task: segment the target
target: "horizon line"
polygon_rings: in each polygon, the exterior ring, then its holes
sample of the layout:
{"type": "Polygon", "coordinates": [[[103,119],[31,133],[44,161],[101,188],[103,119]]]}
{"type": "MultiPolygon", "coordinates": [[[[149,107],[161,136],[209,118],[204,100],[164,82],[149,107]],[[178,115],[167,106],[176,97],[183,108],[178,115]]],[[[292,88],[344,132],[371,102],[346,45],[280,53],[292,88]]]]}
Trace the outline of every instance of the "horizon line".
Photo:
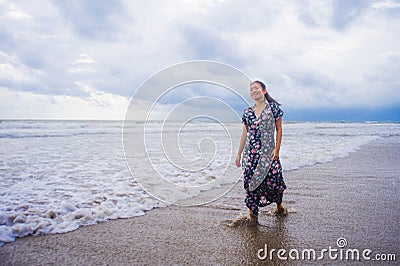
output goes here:
{"type": "MultiPolygon", "coordinates": [[[[146,122],[141,120],[136,120],[130,119],[132,120],[118,119],[107,119],[89,118],[83,119],[85,118],[0,118],[0,123],[4,121],[69,121],[73,121],[78,122],[76,121],[97,122],[122,122],[126,121],[141,122],[146,122]]],[[[313,122],[317,123],[321,122],[340,123],[400,123],[400,121],[392,120],[358,120],[354,119],[344,120],[333,120],[327,119],[325,120],[311,119],[309,120],[283,120],[283,123],[300,123],[313,122]]],[[[241,121],[236,121],[228,120],[222,122],[233,123],[241,123],[241,121]]],[[[161,122],[165,120],[147,120],[147,122],[161,122]]],[[[169,120],[169,122],[183,122],[186,120],[169,120]]],[[[212,123],[216,123],[211,121],[199,121],[197,122],[212,123]]]]}

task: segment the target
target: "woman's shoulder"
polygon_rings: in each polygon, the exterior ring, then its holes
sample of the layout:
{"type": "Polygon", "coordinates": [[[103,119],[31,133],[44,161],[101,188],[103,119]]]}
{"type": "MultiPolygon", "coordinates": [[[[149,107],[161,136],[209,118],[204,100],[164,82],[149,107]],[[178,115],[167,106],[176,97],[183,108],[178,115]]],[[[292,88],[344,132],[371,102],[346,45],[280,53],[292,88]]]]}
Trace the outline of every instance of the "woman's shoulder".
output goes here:
{"type": "Polygon", "coordinates": [[[252,106],[249,106],[245,108],[243,112],[244,114],[245,112],[245,114],[253,111],[253,110],[252,106]]]}
{"type": "Polygon", "coordinates": [[[272,107],[270,108],[280,109],[280,105],[276,102],[269,102],[269,105],[272,107]]]}
{"type": "Polygon", "coordinates": [[[246,108],[245,108],[243,112],[242,118],[242,122],[246,124],[248,124],[248,121],[251,116],[251,115],[253,111],[252,107],[250,106],[246,108]]]}
{"type": "Polygon", "coordinates": [[[269,102],[270,106],[271,106],[271,110],[275,118],[276,119],[277,119],[282,116],[283,116],[283,112],[279,104],[275,102],[269,102]]]}

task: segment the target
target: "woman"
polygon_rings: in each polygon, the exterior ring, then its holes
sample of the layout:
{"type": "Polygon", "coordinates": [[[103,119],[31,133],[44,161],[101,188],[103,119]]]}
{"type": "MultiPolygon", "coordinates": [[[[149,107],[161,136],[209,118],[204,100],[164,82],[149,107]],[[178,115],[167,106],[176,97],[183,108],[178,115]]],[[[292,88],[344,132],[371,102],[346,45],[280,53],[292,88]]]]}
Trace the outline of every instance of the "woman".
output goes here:
{"type": "Polygon", "coordinates": [[[255,81],[250,84],[250,95],[254,102],[254,106],[246,108],[242,117],[243,127],[239,148],[235,163],[237,167],[243,166],[244,187],[246,191],[245,203],[249,210],[249,215],[240,217],[234,220],[230,225],[234,226],[245,223],[252,224],[257,224],[259,207],[263,207],[275,202],[277,204],[273,214],[280,215],[288,212],[282,205],[283,192],[286,188],[282,175],[282,167],[279,158],[279,153],[282,136],[282,121],[283,111],[279,108],[280,104],[269,95],[263,82],[259,81],[255,81]],[[276,146],[274,139],[274,133],[276,129],[276,146]]]}

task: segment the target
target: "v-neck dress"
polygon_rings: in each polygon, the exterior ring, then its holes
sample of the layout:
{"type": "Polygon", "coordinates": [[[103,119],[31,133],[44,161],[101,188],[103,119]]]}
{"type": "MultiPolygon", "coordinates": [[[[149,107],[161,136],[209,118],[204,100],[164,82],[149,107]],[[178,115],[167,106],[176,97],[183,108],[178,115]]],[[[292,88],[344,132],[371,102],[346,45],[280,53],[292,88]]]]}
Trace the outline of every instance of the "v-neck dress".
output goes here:
{"type": "Polygon", "coordinates": [[[286,188],[282,174],[282,166],[280,160],[272,160],[271,155],[275,147],[275,141],[274,137],[275,131],[275,122],[283,117],[283,112],[277,103],[273,102],[270,103],[266,102],[266,106],[257,119],[253,106],[245,109],[242,118],[242,122],[247,126],[248,132],[242,158],[242,168],[244,187],[246,192],[245,203],[248,208],[253,211],[254,215],[258,215],[259,207],[263,207],[275,202],[279,204],[282,202],[283,193],[286,188]]]}

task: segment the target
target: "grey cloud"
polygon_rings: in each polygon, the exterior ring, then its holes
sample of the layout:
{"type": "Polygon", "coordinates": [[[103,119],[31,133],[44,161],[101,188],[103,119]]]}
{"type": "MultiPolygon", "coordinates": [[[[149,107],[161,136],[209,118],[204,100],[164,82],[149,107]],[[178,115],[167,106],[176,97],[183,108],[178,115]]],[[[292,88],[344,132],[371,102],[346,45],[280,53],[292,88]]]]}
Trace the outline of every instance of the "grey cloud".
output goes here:
{"type": "Polygon", "coordinates": [[[15,47],[16,43],[15,39],[13,38],[11,30],[6,28],[7,27],[2,27],[0,24],[0,50],[5,52],[10,53],[12,52],[14,47],[15,47]]]}
{"type": "Polygon", "coordinates": [[[54,5],[56,5],[60,13],[66,20],[73,30],[83,38],[94,39],[103,39],[112,40],[114,36],[118,31],[118,25],[114,23],[113,19],[120,17],[124,10],[123,5],[118,1],[53,1],[54,5]]]}
{"type": "Polygon", "coordinates": [[[243,59],[240,58],[240,51],[235,49],[228,41],[224,39],[224,33],[218,31],[214,28],[208,25],[177,25],[178,30],[183,38],[185,42],[184,47],[186,47],[186,53],[191,57],[195,59],[199,58],[211,60],[222,61],[232,64],[238,65],[243,59]]]}
{"type": "Polygon", "coordinates": [[[332,0],[333,13],[332,20],[332,25],[335,29],[340,30],[345,30],[351,25],[352,21],[356,19],[363,11],[365,9],[370,5],[369,1],[359,0],[332,0]]]}

